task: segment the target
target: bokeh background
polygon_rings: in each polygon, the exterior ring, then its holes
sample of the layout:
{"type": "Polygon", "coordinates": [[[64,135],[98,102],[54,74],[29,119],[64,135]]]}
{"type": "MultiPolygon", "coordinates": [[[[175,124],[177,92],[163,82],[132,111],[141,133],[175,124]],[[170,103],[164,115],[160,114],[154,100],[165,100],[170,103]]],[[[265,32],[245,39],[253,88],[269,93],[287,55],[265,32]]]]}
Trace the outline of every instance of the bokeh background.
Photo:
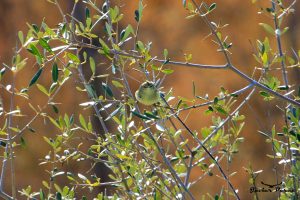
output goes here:
{"type": "MultiPolygon", "coordinates": [[[[224,64],[224,59],[221,53],[216,52],[217,46],[211,41],[211,37],[206,38],[210,31],[200,18],[186,19],[187,11],[183,8],[180,0],[144,0],[145,7],[139,39],[145,41],[152,41],[152,55],[162,56],[163,49],[168,48],[171,59],[184,61],[184,53],[193,54],[192,62],[210,64],[224,64]]],[[[232,163],[228,164],[228,173],[237,172],[236,176],[231,177],[233,184],[239,191],[241,199],[249,199],[253,198],[249,191],[248,175],[243,168],[251,164],[255,170],[264,170],[259,176],[258,181],[263,181],[271,184],[276,182],[274,174],[274,162],[265,155],[271,152],[271,146],[265,143],[265,137],[259,134],[257,130],[269,133],[274,123],[279,128],[282,124],[283,117],[275,106],[278,101],[264,102],[256,93],[248,104],[240,111],[246,115],[246,123],[242,135],[246,140],[240,148],[240,153],[235,156],[232,163]]],[[[230,25],[223,29],[223,35],[228,35],[228,40],[233,43],[231,58],[234,65],[250,76],[253,72],[254,68],[259,66],[252,55],[255,50],[256,39],[263,40],[267,35],[270,39],[273,50],[276,50],[276,46],[271,35],[265,32],[258,23],[273,23],[265,14],[258,14],[261,5],[271,5],[270,1],[266,0],[253,5],[250,0],[232,0],[230,1],[217,1],[217,10],[211,15],[211,19],[217,23],[230,25]]],[[[16,43],[18,30],[27,31],[26,21],[30,24],[40,24],[43,19],[50,26],[56,26],[62,19],[56,7],[45,0],[0,0],[0,63],[10,63],[16,43]]],[[[163,86],[167,89],[173,87],[175,96],[192,97],[192,80],[196,83],[197,94],[204,95],[208,93],[210,97],[217,96],[221,85],[230,91],[234,91],[248,84],[232,72],[224,70],[208,70],[174,66],[170,66],[176,71],[165,82],[163,86]]],[[[37,167],[37,163],[50,151],[41,139],[43,135],[55,134],[48,125],[44,125],[42,120],[32,124],[37,131],[35,134],[25,133],[28,148],[17,150],[16,167],[18,188],[25,187],[30,184],[35,190],[41,186],[41,180],[49,180],[44,166],[37,167]]],[[[282,38],[284,52],[291,55],[291,49],[299,50],[300,23],[296,20],[300,18],[300,3],[296,3],[296,10],[283,23],[291,28],[282,38]]],[[[76,104],[86,100],[85,96],[76,95],[73,88],[78,83],[74,81],[64,87],[62,93],[58,96],[57,101],[65,102],[61,112],[76,113],[76,104]]],[[[192,188],[192,192],[197,196],[208,193],[215,194],[225,183],[219,178],[214,176],[205,178],[192,188]]],[[[204,109],[191,111],[187,124],[194,130],[200,130],[211,123],[210,118],[202,114],[204,109]]],[[[130,23],[134,24],[134,11],[138,5],[138,1],[112,1],[112,3],[124,4],[122,11],[125,15],[123,22],[120,26],[130,23]]],[[[29,67],[22,72],[22,76],[17,76],[16,84],[19,89],[25,86],[37,69],[29,67]]],[[[17,99],[16,103],[28,114],[28,118],[14,119],[23,125],[33,113],[22,99],[17,99]]],[[[290,71],[288,75],[291,83],[299,86],[299,71],[295,69],[290,71]]],[[[72,0],[60,0],[64,12],[70,12],[73,2],[72,0]]],[[[41,96],[37,96],[29,101],[35,105],[42,105],[46,100],[41,96]]],[[[9,99],[4,90],[0,87],[0,94],[4,101],[4,105],[7,110],[9,99]]],[[[274,199],[277,194],[261,194],[262,199],[274,199]]],[[[195,180],[201,173],[195,170],[192,175],[195,180]]],[[[50,77],[44,76],[41,82],[46,84],[50,77]]],[[[80,166],[69,166],[75,170],[80,171],[80,166]]],[[[81,11],[78,9],[78,16],[85,11],[83,5],[81,11]]],[[[131,82],[133,88],[138,88],[138,83],[131,82]]],[[[7,83],[11,80],[7,77],[4,81],[7,83]]],[[[0,124],[3,125],[3,118],[0,118],[0,124]]],[[[287,4],[293,1],[283,1],[287,4]]],[[[106,172],[101,170],[98,174],[104,173],[106,172]]],[[[6,181],[9,186],[9,176],[6,181]]],[[[208,5],[213,1],[207,1],[208,5]]],[[[86,111],[87,116],[90,111],[86,111]]]]}

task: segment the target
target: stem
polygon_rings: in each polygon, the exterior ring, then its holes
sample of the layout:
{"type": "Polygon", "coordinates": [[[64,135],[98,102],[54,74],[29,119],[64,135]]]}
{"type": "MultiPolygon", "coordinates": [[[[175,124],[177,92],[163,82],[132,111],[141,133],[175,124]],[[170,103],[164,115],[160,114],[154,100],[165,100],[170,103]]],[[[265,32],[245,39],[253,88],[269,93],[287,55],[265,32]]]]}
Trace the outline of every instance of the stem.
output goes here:
{"type": "MultiPolygon", "coordinates": [[[[300,107],[300,102],[294,100],[273,90],[262,84],[254,79],[253,79],[241,71],[231,64],[221,65],[209,65],[193,63],[180,62],[176,61],[168,61],[167,65],[168,64],[178,65],[191,67],[207,69],[229,69],[245,80],[254,85],[262,89],[267,92],[271,93],[273,95],[298,107],[300,107]]],[[[133,58],[141,59],[144,57],[142,56],[141,56],[129,54],[125,52],[115,51],[117,50],[113,50],[109,51],[113,54],[116,54],[133,58]]],[[[87,44],[79,44],[74,46],[79,47],[81,47],[79,46],[93,48],[97,49],[101,49],[101,47],[99,47],[87,44]]],[[[158,62],[163,63],[167,61],[159,59],[158,59],[154,59],[152,60],[158,62]]]]}
{"type": "Polygon", "coordinates": [[[280,35],[280,30],[277,19],[276,9],[276,5],[274,0],[270,1],[272,2],[273,15],[273,19],[275,28],[275,33],[277,44],[278,49],[280,58],[281,58],[281,66],[283,79],[285,84],[286,88],[288,88],[288,80],[286,68],[285,63],[283,57],[284,59],[283,50],[282,52],[282,47],[280,35]]]}
{"type": "Polygon", "coordinates": [[[131,197],[131,196],[129,187],[126,180],[125,181],[125,176],[124,175],[120,164],[118,162],[117,167],[118,167],[120,174],[121,172],[122,181],[126,189],[128,195],[127,195],[130,200],[134,199],[131,197]]]}
{"type": "Polygon", "coordinates": [[[226,49],[223,44],[221,40],[218,36],[216,31],[212,24],[207,18],[201,11],[201,7],[194,1],[196,0],[192,0],[192,2],[197,8],[200,14],[199,16],[200,16],[210,29],[212,34],[214,35],[220,47],[222,52],[223,52],[225,59],[229,66],[231,65],[231,61],[226,49]]]}
{"type": "MultiPolygon", "coordinates": [[[[8,124],[7,129],[8,139],[7,146],[5,150],[6,156],[10,159],[11,177],[11,182],[12,198],[15,199],[16,199],[16,189],[15,174],[14,155],[12,143],[12,137],[13,137],[11,132],[12,124],[12,115],[10,114],[8,118],[8,124]]],[[[10,112],[13,111],[14,107],[15,87],[15,78],[16,74],[14,73],[13,72],[12,87],[12,93],[10,101],[10,112]]],[[[1,166],[4,168],[5,168],[5,166],[1,166]]]]}
{"type": "MultiPolygon", "coordinates": [[[[6,168],[7,168],[8,156],[7,157],[9,150],[9,146],[11,145],[8,145],[11,143],[10,134],[8,134],[7,139],[7,140],[9,144],[7,144],[5,148],[5,152],[4,157],[2,163],[1,171],[0,184],[0,197],[2,197],[4,199],[12,199],[14,198],[10,196],[4,192],[4,183],[6,168]]],[[[1,106],[4,108],[3,102],[1,106]]],[[[9,121],[11,117],[11,115],[10,114],[9,117],[9,121]]],[[[9,131],[11,130],[7,129],[9,133],[9,131]]],[[[12,110],[11,108],[10,111],[12,110]]],[[[10,99],[12,100],[12,98],[10,99]]],[[[11,102],[12,105],[12,101],[11,102]]]]}
{"type": "MultiPolygon", "coordinates": [[[[99,111],[99,109],[98,109],[96,104],[94,104],[93,107],[96,113],[97,117],[98,118],[101,125],[106,135],[107,134],[109,133],[107,126],[106,126],[102,116],[101,115],[99,111]]],[[[82,65],[81,63],[78,67],[79,77],[80,79],[83,83],[85,88],[88,89],[86,88],[88,83],[86,81],[84,77],[84,75],[82,69],[82,65]]],[[[77,49],[77,56],[79,56],[79,52],[77,49]]],[[[93,99],[93,97],[89,96],[90,99],[93,99]]],[[[97,139],[97,135],[95,135],[96,137],[97,139]]]]}
{"type": "MultiPolygon", "coordinates": [[[[232,93],[225,96],[221,98],[217,98],[220,100],[223,100],[230,97],[232,95],[239,95],[246,91],[247,90],[253,87],[255,85],[251,84],[250,84],[245,87],[239,90],[232,92],[232,93]]],[[[180,113],[182,111],[188,110],[201,107],[210,105],[214,103],[214,101],[212,100],[204,103],[203,103],[190,106],[183,108],[177,110],[177,113],[180,113]]]]}
{"type": "Polygon", "coordinates": [[[298,107],[300,107],[300,102],[294,100],[288,97],[277,92],[272,90],[266,86],[251,78],[233,66],[231,64],[230,69],[241,77],[248,81],[249,82],[262,89],[281,99],[286,101],[298,107]]]}

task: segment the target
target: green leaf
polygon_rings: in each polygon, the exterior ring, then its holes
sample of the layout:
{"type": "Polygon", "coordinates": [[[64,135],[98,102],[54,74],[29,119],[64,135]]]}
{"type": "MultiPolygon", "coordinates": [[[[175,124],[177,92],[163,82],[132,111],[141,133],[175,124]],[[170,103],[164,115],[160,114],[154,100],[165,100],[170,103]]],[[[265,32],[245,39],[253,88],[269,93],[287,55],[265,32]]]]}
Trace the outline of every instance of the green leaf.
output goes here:
{"type": "Polygon", "coordinates": [[[262,61],[264,66],[268,66],[268,54],[265,52],[261,57],[262,61]]]}
{"type": "Polygon", "coordinates": [[[50,87],[49,90],[49,94],[52,94],[53,90],[54,91],[58,84],[57,82],[53,82],[50,87]]]}
{"type": "Polygon", "coordinates": [[[269,93],[265,92],[266,91],[262,91],[261,90],[260,95],[264,97],[269,97],[270,96],[269,93]]]}
{"type": "Polygon", "coordinates": [[[205,111],[205,114],[211,114],[214,110],[212,106],[208,106],[208,110],[205,111]]]}
{"type": "Polygon", "coordinates": [[[144,113],[145,117],[146,116],[153,119],[160,119],[158,116],[150,112],[146,111],[144,113]]]}
{"type": "Polygon", "coordinates": [[[216,194],[214,199],[217,200],[219,200],[219,198],[218,194],[216,194]]]}
{"type": "Polygon", "coordinates": [[[134,34],[134,32],[132,27],[130,24],[121,32],[120,36],[121,42],[125,41],[128,37],[130,34],[130,33],[134,34]]]}
{"type": "Polygon", "coordinates": [[[6,147],[6,143],[2,141],[0,141],[0,146],[5,147],[6,147]]]}
{"type": "Polygon", "coordinates": [[[210,12],[216,8],[216,3],[212,3],[209,7],[208,12],[210,12]]]}
{"type": "Polygon", "coordinates": [[[25,148],[26,146],[26,142],[24,138],[22,137],[20,138],[21,142],[20,140],[21,147],[25,148]]]}
{"type": "Polygon", "coordinates": [[[102,87],[105,93],[109,95],[111,97],[113,97],[114,96],[112,90],[111,89],[106,83],[102,82],[102,87]]]}
{"type": "Polygon", "coordinates": [[[57,127],[57,128],[61,129],[61,127],[59,123],[54,119],[48,116],[48,118],[51,122],[51,123],[57,127]]]}
{"type": "Polygon", "coordinates": [[[45,200],[45,195],[42,189],[40,189],[40,200],[45,200]]]}
{"type": "Polygon", "coordinates": [[[32,24],[33,31],[34,30],[37,34],[39,31],[39,29],[37,25],[36,24],[32,24]]]}
{"type": "Polygon", "coordinates": [[[110,49],[106,44],[100,37],[99,40],[99,41],[103,50],[104,54],[107,55],[110,53],[110,49]]]}
{"type": "Polygon", "coordinates": [[[87,130],[87,125],[85,120],[82,114],[79,115],[79,120],[82,127],[86,130],[87,130]]]}
{"type": "Polygon", "coordinates": [[[91,70],[93,75],[95,74],[96,69],[95,65],[95,61],[94,61],[93,57],[89,57],[90,67],[91,70]]]}
{"type": "Polygon", "coordinates": [[[109,114],[109,116],[103,121],[107,121],[116,115],[123,107],[124,106],[119,106],[119,107],[109,114]]]}
{"type": "Polygon", "coordinates": [[[165,61],[166,60],[168,59],[168,50],[166,49],[164,49],[163,53],[165,61]]]}
{"type": "Polygon", "coordinates": [[[218,104],[219,99],[217,98],[219,97],[215,97],[213,103],[214,101],[214,105],[218,104]]]}
{"type": "Polygon", "coordinates": [[[228,114],[221,106],[218,106],[214,109],[218,110],[216,111],[222,114],[227,115],[228,114]]]}
{"type": "Polygon", "coordinates": [[[85,181],[89,179],[85,178],[87,177],[82,174],[78,173],[78,176],[81,180],[85,181]]]}
{"type": "Polygon", "coordinates": [[[139,2],[139,6],[138,10],[139,14],[139,21],[141,21],[142,17],[143,9],[144,7],[142,3],[144,1],[140,0],[139,2]]]}
{"type": "Polygon", "coordinates": [[[275,32],[273,28],[269,25],[264,23],[259,23],[259,25],[263,27],[266,31],[273,35],[275,34],[275,32]]]}
{"type": "Polygon", "coordinates": [[[34,44],[30,44],[28,49],[27,50],[34,55],[41,59],[43,58],[42,54],[40,53],[38,49],[34,44]]]}
{"type": "Polygon", "coordinates": [[[162,70],[161,71],[161,72],[167,75],[171,74],[175,71],[171,69],[164,69],[162,70]]]}
{"type": "Polygon", "coordinates": [[[18,33],[18,37],[22,45],[24,44],[24,36],[22,31],[19,31],[18,33]]]}
{"type": "Polygon", "coordinates": [[[123,88],[124,87],[119,81],[113,80],[112,79],[112,83],[115,87],[119,88],[123,88]]]}
{"type": "Polygon", "coordinates": [[[139,40],[136,44],[137,47],[141,52],[145,51],[145,47],[143,43],[140,41],[139,40]]]}
{"type": "Polygon", "coordinates": [[[33,130],[33,128],[29,126],[27,127],[30,132],[35,133],[36,132],[34,128],[33,130]]]}
{"type": "Polygon", "coordinates": [[[2,80],[4,73],[5,75],[6,69],[7,68],[2,68],[0,71],[0,81],[2,80]]]}
{"type": "Polygon", "coordinates": [[[132,114],[133,114],[138,117],[142,119],[149,120],[151,120],[151,118],[150,118],[145,115],[143,115],[137,112],[133,111],[132,110],[132,114]]]}
{"type": "Polygon", "coordinates": [[[92,22],[91,18],[87,18],[86,21],[86,29],[90,30],[91,26],[92,26],[92,22]]]}
{"type": "Polygon", "coordinates": [[[85,16],[86,18],[90,18],[90,11],[86,6],[85,12],[85,16]]]}
{"type": "Polygon", "coordinates": [[[59,113],[59,109],[54,105],[52,105],[53,112],[54,111],[57,115],[59,113]]]}
{"type": "Polygon", "coordinates": [[[58,78],[58,67],[56,62],[54,62],[52,66],[52,78],[53,82],[57,82],[58,78]]]}
{"type": "Polygon", "coordinates": [[[239,96],[237,94],[233,93],[231,93],[230,96],[237,98],[239,96]]]}
{"type": "Polygon", "coordinates": [[[48,96],[50,96],[50,95],[47,90],[43,85],[37,84],[38,89],[42,92],[48,96]]]}
{"type": "Polygon", "coordinates": [[[43,68],[40,68],[36,73],[31,80],[29,84],[29,87],[36,83],[40,76],[42,72],[43,68]]]}
{"type": "Polygon", "coordinates": [[[263,99],[266,101],[272,100],[274,97],[269,94],[269,93],[264,91],[260,91],[260,95],[265,98],[263,99]]]}
{"type": "Polygon", "coordinates": [[[139,11],[137,10],[135,10],[134,15],[135,13],[135,17],[134,17],[137,22],[141,21],[140,20],[139,11]]]}
{"type": "Polygon", "coordinates": [[[93,99],[97,98],[97,96],[93,87],[91,84],[86,84],[85,87],[90,98],[95,98],[93,99]]]}
{"type": "MultiPolygon", "coordinates": [[[[106,21],[105,26],[106,30],[109,37],[110,39],[112,36],[112,32],[111,27],[106,21]]],[[[100,39],[100,38],[99,37],[99,39],[100,39]]]]}
{"type": "Polygon", "coordinates": [[[58,200],[62,200],[62,196],[60,192],[57,192],[56,194],[56,198],[54,199],[58,200]]]}
{"type": "Polygon", "coordinates": [[[79,64],[80,62],[79,58],[75,55],[69,52],[67,54],[68,58],[74,62],[75,64],[79,64]]]}
{"type": "Polygon", "coordinates": [[[286,27],[282,30],[281,35],[281,36],[289,30],[289,27],[286,27]]]}
{"type": "Polygon", "coordinates": [[[51,48],[45,39],[41,38],[39,40],[39,44],[45,49],[49,52],[52,53],[53,53],[52,49],[51,48]]]}

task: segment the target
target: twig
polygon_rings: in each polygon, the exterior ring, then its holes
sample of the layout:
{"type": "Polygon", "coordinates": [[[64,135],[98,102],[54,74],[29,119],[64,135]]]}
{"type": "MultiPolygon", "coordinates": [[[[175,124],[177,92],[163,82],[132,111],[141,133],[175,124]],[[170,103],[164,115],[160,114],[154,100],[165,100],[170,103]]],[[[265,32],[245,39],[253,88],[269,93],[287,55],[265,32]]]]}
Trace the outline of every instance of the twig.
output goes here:
{"type": "MultiPolygon", "coordinates": [[[[170,61],[166,62],[166,60],[154,59],[152,60],[154,61],[169,64],[185,66],[190,67],[200,68],[207,69],[229,69],[245,80],[254,85],[262,89],[267,92],[271,93],[273,95],[298,107],[300,107],[300,102],[299,102],[279,93],[275,91],[274,91],[261,83],[250,77],[241,71],[231,64],[221,65],[208,65],[202,64],[190,63],[174,61],[170,61]]],[[[121,52],[114,50],[109,51],[113,54],[116,54],[133,58],[141,59],[144,57],[142,56],[134,55],[123,52],[121,52]]],[[[74,46],[82,46],[92,48],[101,49],[101,47],[86,45],[88,44],[78,44],[74,46]]]]}
{"type": "Polygon", "coordinates": [[[271,1],[273,12],[273,18],[275,29],[275,33],[277,44],[278,49],[280,58],[281,58],[281,62],[282,74],[283,78],[286,88],[288,88],[288,80],[286,68],[284,58],[283,60],[284,55],[283,54],[281,41],[280,34],[280,29],[278,25],[277,18],[276,9],[276,5],[274,0],[271,1]]]}
{"type": "MultiPolygon", "coordinates": [[[[176,113],[180,113],[182,111],[188,110],[201,107],[210,105],[214,103],[214,101],[212,100],[204,103],[203,103],[190,106],[182,108],[177,110],[176,113]]],[[[223,97],[217,99],[219,100],[223,100],[227,98],[232,96],[233,95],[239,95],[246,91],[247,90],[253,87],[254,85],[252,84],[250,84],[245,87],[229,94],[223,97]]]]}

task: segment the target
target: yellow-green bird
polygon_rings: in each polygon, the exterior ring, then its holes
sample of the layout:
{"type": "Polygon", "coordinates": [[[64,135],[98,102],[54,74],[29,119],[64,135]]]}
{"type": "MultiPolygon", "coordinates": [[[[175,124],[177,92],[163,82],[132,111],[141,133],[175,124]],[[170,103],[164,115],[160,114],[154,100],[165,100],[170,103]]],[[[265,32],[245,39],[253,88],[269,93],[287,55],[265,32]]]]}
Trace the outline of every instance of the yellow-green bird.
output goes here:
{"type": "Polygon", "coordinates": [[[139,88],[135,93],[135,96],[138,101],[144,105],[152,105],[156,103],[160,102],[160,95],[159,91],[156,87],[154,82],[149,81],[145,81],[147,82],[142,83],[139,88]]]}

